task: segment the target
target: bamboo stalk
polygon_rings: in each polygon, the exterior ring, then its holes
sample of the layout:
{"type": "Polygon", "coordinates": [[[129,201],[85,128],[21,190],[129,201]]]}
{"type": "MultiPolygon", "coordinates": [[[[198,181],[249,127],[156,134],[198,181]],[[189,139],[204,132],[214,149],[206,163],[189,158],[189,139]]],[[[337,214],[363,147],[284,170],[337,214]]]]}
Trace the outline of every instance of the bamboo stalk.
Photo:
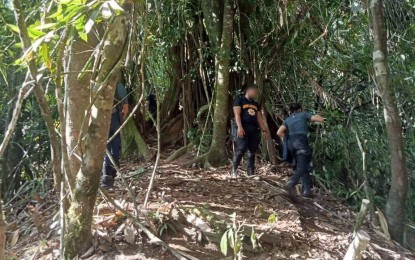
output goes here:
{"type": "Polygon", "coordinates": [[[370,240],[369,236],[366,232],[362,231],[358,231],[352,242],[349,247],[343,260],[359,260],[362,258],[362,254],[363,252],[367,247],[370,240]]]}
{"type": "Polygon", "coordinates": [[[356,222],[353,231],[355,236],[356,233],[360,228],[369,210],[370,202],[368,199],[363,199],[362,202],[360,210],[358,214],[356,222]]]}

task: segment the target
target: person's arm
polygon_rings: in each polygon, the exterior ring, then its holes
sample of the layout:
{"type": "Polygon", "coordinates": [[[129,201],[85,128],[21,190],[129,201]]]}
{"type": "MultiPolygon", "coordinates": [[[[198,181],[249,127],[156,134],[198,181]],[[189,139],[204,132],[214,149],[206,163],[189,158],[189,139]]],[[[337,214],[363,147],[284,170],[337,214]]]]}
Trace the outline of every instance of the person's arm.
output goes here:
{"type": "Polygon", "coordinates": [[[277,132],[277,134],[280,138],[284,138],[284,137],[286,133],[287,128],[284,124],[282,125],[281,125],[277,132]]]}
{"type": "Polygon", "coordinates": [[[325,119],[325,117],[324,119],[321,115],[315,114],[317,115],[312,115],[310,119],[311,122],[315,122],[324,123],[325,119]]]}
{"type": "Polygon", "coordinates": [[[260,128],[263,133],[265,138],[267,138],[267,132],[265,126],[265,121],[264,123],[265,118],[264,118],[262,113],[261,111],[257,111],[256,116],[257,114],[257,118],[258,124],[260,128]]]}
{"type": "Polygon", "coordinates": [[[129,111],[128,96],[127,98],[128,94],[127,91],[125,87],[122,83],[118,83],[117,86],[117,90],[119,98],[121,98],[122,108],[121,112],[124,119],[127,117],[129,111]]]}
{"type": "Polygon", "coordinates": [[[242,107],[237,105],[236,104],[233,108],[234,113],[235,117],[235,120],[238,128],[237,133],[238,138],[243,138],[245,134],[244,130],[242,125],[241,118],[242,107]]]}
{"type": "Polygon", "coordinates": [[[122,106],[122,113],[124,120],[127,116],[129,111],[129,104],[127,103],[123,103],[122,106]]]}

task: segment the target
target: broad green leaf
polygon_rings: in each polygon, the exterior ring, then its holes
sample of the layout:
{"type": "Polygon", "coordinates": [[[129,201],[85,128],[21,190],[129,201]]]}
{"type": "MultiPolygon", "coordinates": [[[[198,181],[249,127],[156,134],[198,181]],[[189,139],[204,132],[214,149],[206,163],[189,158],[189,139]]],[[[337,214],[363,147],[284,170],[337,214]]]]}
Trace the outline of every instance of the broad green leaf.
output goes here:
{"type": "Polygon", "coordinates": [[[228,240],[230,244],[230,245],[233,249],[235,245],[235,238],[234,233],[235,233],[233,229],[229,229],[228,232],[228,240]]]}
{"type": "Polygon", "coordinates": [[[83,41],[87,42],[88,38],[87,34],[83,32],[78,32],[79,36],[83,41]]]}
{"type": "Polygon", "coordinates": [[[62,5],[58,5],[58,8],[56,12],[49,16],[49,18],[58,18],[56,19],[61,20],[59,19],[62,14],[63,10],[62,5]]]}
{"type": "Polygon", "coordinates": [[[33,27],[29,27],[28,30],[29,37],[32,39],[37,39],[45,35],[45,32],[44,32],[40,30],[38,30],[33,27]]]}
{"type": "Polygon", "coordinates": [[[228,248],[228,231],[230,230],[226,231],[223,235],[221,239],[220,246],[222,254],[225,254],[223,255],[227,256],[228,248]]]}
{"type": "Polygon", "coordinates": [[[21,32],[20,31],[18,27],[18,26],[11,24],[7,24],[8,27],[12,30],[17,33],[21,32]]]}
{"type": "Polygon", "coordinates": [[[51,61],[49,51],[48,45],[44,43],[41,46],[39,51],[40,55],[42,58],[46,68],[51,69],[51,61]]]}
{"type": "Polygon", "coordinates": [[[42,30],[51,28],[55,26],[57,24],[55,23],[48,23],[44,24],[34,27],[34,29],[38,30],[42,30]]]}

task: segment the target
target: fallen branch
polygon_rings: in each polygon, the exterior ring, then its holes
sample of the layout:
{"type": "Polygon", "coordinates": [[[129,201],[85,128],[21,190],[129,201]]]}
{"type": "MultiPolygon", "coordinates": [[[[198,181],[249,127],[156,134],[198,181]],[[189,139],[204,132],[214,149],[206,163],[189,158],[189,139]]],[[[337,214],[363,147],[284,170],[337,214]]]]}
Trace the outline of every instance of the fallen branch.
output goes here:
{"type": "Polygon", "coordinates": [[[366,232],[362,231],[358,231],[352,242],[349,247],[343,260],[359,260],[362,258],[362,254],[363,252],[367,247],[370,240],[369,236],[366,232]]]}
{"type": "Polygon", "coordinates": [[[142,223],[135,217],[118,205],[107,192],[105,189],[100,188],[100,191],[103,195],[108,201],[111,204],[128,218],[132,220],[150,239],[150,243],[154,243],[170,251],[177,259],[184,260],[189,259],[194,260],[198,260],[198,258],[196,258],[183,252],[182,252],[170,247],[170,246],[155,235],[142,223]]]}

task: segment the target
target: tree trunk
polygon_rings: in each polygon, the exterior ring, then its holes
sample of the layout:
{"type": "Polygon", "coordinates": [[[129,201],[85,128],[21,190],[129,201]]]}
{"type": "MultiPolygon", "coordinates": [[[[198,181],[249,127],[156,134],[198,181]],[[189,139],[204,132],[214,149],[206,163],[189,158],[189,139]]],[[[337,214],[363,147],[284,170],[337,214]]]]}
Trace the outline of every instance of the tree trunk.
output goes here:
{"type": "MultiPolygon", "coordinates": [[[[108,26],[107,38],[105,39],[97,75],[92,81],[97,83],[89,87],[89,84],[82,86],[77,93],[73,92],[68,93],[68,100],[69,95],[74,95],[83,102],[89,104],[90,100],[95,100],[92,109],[90,118],[86,119],[86,125],[84,134],[82,135],[83,143],[81,151],[81,161],[80,168],[77,174],[76,182],[76,186],[73,192],[73,199],[67,215],[67,232],[65,240],[65,258],[71,259],[89,249],[92,245],[92,235],[91,231],[92,217],[96,199],[102,167],[102,163],[106,149],[106,141],[108,137],[110,121],[116,84],[116,80],[111,80],[107,82],[108,76],[117,73],[118,66],[124,52],[127,33],[127,15],[124,13],[115,18],[113,22],[108,26]]],[[[73,116],[84,116],[83,106],[77,109],[71,107],[73,116]]],[[[77,77],[67,80],[68,88],[71,88],[79,83],[77,77]]],[[[72,123],[75,119],[74,117],[68,124],[68,131],[73,130],[77,130],[72,123]]],[[[68,103],[68,107],[76,104],[74,103],[68,103]]],[[[75,100],[75,96],[71,96],[71,100],[75,100]]],[[[80,122],[78,117],[75,121],[80,122]]],[[[72,55],[77,54],[72,51],[72,55]]]]}
{"type": "MultiPolygon", "coordinates": [[[[90,97],[89,86],[91,77],[91,73],[84,73],[83,77],[78,78],[79,74],[77,73],[68,73],[65,79],[65,91],[67,107],[66,112],[66,137],[68,153],[69,154],[71,178],[75,179],[76,175],[80,168],[81,162],[79,159],[80,153],[82,148],[78,146],[82,123],[84,119],[85,112],[88,106],[90,97]],[[84,90],[88,88],[88,92],[84,90]]],[[[66,62],[65,70],[68,72],[79,72],[83,70],[95,47],[99,41],[94,34],[88,34],[88,42],[85,42],[79,38],[73,40],[68,52],[68,59],[66,62]]]]}
{"type": "Polygon", "coordinates": [[[203,12],[203,19],[204,17],[206,31],[208,35],[210,44],[214,54],[219,50],[221,39],[224,15],[223,10],[224,10],[223,3],[226,1],[216,0],[211,0],[209,1],[201,1],[202,8],[203,12]]]}
{"type": "Polygon", "coordinates": [[[215,86],[216,99],[213,120],[214,120],[212,144],[207,157],[207,161],[214,166],[217,166],[227,158],[226,153],[226,142],[227,128],[229,92],[229,78],[230,62],[232,42],[234,7],[234,0],[226,0],[224,8],[223,25],[220,49],[217,54],[215,63],[216,63],[217,72],[215,86]]]}
{"type": "MultiPolygon", "coordinates": [[[[44,90],[40,84],[39,79],[39,75],[35,59],[32,59],[27,62],[30,74],[33,80],[35,85],[34,90],[36,97],[36,99],[39,105],[41,113],[47,129],[51,147],[51,158],[53,165],[55,187],[59,190],[60,188],[61,177],[62,173],[61,168],[61,156],[58,136],[55,130],[54,123],[48,101],[47,101],[44,90]]],[[[19,29],[19,34],[21,41],[23,44],[23,53],[30,49],[32,45],[25,20],[25,15],[22,8],[21,2],[17,0],[13,0],[15,18],[19,29]]]]}
{"type": "Polygon", "coordinates": [[[390,151],[391,157],[391,171],[392,175],[391,182],[391,186],[385,212],[392,238],[401,243],[403,243],[405,219],[405,202],[407,194],[408,182],[408,178],[402,131],[400,118],[393,86],[390,80],[389,75],[387,59],[387,32],[382,0],[371,0],[370,5],[374,40],[373,61],[376,79],[376,83],[384,106],[384,114],[390,151]]]}

